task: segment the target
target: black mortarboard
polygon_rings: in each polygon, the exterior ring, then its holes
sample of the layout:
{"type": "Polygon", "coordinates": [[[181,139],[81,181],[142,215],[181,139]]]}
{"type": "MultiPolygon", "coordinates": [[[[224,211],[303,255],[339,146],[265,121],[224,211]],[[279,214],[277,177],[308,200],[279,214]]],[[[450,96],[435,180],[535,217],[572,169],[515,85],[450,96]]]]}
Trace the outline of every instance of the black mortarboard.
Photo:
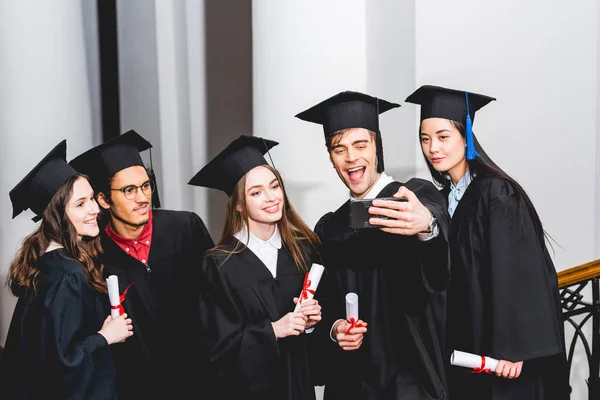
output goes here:
{"type": "Polygon", "coordinates": [[[130,130],[81,154],[68,163],[78,171],[89,176],[93,183],[99,186],[100,191],[116,173],[126,168],[133,166],[145,166],[139,153],[152,147],[151,143],[146,140],[133,130],[130,130]]]}
{"type": "Polygon", "coordinates": [[[399,104],[393,103],[358,92],[350,91],[343,91],[296,115],[296,117],[305,121],[316,123],[323,125],[324,132],[326,141],[333,134],[339,130],[353,128],[364,128],[377,133],[376,141],[378,164],[378,172],[383,172],[384,168],[383,159],[383,146],[381,140],[381,133],[379,129],[379,114],[400,106],[399,104]]]}
{"type": "Polygon", "coordinates": [[[488,96],[470,92],[451,89],[435,86],[426,85],[422,86],[404,100],[407,102],[421,105],[421,110],[420,121],[429,118],[443,118],[456,121],[465,124],[465,133],[467,145],[467,159],[470,160],[478,156],[474,148],[472,137],[472,123],[474,120],[475,112],[486,105],[490,102],[497,99],[488,96]]]}
{"type": "Polygon", "coordinates": [[[12,219],[25,210],[30,209],[37,215],[31,219],[35,222],[39,221],[42,217],[44,211],[59,188],[70,178],[77,173],[66,161],[66,140],[63,140],[48,153],[9,193],[13,208],[13,212],[12,219]]]}
{"type": "Polygon", "coordinates": [[[279,144],[278,142],[254,136],[242,135],[234,140],[223,150],[209,162],[197,173],[190,180],[187,184],[223,190],[230,197],[238,181],[248,172],[254,168],[261,165],[269,165],[263,156],[270,149],[279,144]]]}

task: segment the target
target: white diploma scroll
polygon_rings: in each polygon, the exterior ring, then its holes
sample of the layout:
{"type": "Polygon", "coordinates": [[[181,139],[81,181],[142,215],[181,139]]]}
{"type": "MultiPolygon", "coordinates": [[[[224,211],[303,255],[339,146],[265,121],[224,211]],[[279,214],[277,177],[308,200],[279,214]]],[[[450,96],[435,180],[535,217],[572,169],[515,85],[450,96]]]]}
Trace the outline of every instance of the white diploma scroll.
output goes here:
{"type": "Polygon", "coordinates": [[[300,293],[298,302],[295,307],[294,312],[297,312],[300,308],[302,303],[313,298],[321,278],[324,271],[324,267],[319,264],[313,263],[311,267],[309,272],[305,276],[302,292],[300,293]]]}
{"type": "Polygon", "coordinates": [[[348,322],[354,321],[354,322],[358,321],[358,295],[352,292],[348,292],[345,297],[346,301],[346,318],[348,322]]]}
{"type": "Polygon", "coordinates": [[[119,317],[120,313],[120,299],[118,279],[117,275],[111,275],[105,280],[107,281],[108,291],[109,300],[111,305],[111,315],[113,319],[119,317]]]}
{"type": "Polygon", "coordinates": [[[451,364],[457,366],[473,369],[475,373],[493,373],[495,370],[498,363],[498,360],[490,357],[478,355],[470,353],[454,350],[451,356],[451,364]]]}

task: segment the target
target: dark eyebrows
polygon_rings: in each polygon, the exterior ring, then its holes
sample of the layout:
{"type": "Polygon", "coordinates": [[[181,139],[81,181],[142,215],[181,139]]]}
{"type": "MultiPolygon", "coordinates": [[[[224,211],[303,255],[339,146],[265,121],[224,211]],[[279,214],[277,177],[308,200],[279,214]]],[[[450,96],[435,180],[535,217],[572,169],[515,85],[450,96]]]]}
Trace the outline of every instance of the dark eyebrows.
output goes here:
{"type": "MultiPolygon", "coordinates": [[[[437,131],[436,130],[435,134],[439,134],[445,132],[452,132],[448,129],[442,129],[437,131]]],[[[422,132],[419,134],[424,135],[429,135],[429,134],[425,132],[422,132]]]]}
{"type": "MultiPolygon", "coordinates": [[[[131,187],[136,187],[136,185],[132,184],[128,184],[116,190],[124,190],[131,187]]],[[[137,187],[140,187],[150,182],[150,179],[149,179],[145,181],[140,185],[137,187]]]]}
{"type": "MultiPolygon", "coordinates": [[[[251,190],[258,188],[260,188],[264,185],[255,185],[249,188],[248,188],[247,192],[253,191],[251,190]]],[[[275,177],[269,184],[269,186],[273,184],[273,183],[278,181],[277,177],[276,179],[275,177]]]]}
{"type": "MultiPolygon", "coordinates": [[[[354,146],[361,143],[369,143],[370,141],[370,139],[359,139],[353,142],[352,141],[352,146],[354,146]]],[[[341,144],[337,144],[332,146],[332,150],[341,147],[346,147],[346,146],[341,144]]]]}

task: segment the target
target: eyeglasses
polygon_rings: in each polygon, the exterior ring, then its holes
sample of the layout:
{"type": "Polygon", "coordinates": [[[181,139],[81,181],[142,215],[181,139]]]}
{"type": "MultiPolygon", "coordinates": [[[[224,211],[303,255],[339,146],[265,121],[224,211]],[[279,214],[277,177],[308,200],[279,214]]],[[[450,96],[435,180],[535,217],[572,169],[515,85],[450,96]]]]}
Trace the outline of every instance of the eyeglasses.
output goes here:
{"type": "Polygon", "coordinates": [[[109,190],[114,191],[121,191],[128,200],[133,200],[137,196],[138,190],[141,188],[143,194],[147,196],[151,196],[155,189],[155,185],[151,180],[144,182],[141,186],[131,185],[127,186],[123,188],[114,189],[112,188],[109,190]]]}

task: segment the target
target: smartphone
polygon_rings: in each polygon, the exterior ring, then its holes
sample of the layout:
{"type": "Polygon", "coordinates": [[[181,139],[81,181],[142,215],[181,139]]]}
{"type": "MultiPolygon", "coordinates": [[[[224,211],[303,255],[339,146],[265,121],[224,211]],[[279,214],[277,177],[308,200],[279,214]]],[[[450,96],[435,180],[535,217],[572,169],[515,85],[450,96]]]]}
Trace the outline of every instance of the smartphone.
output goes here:
{"type": "MultiPolygon", "coordinates": [[[[372,201],[376,199],[369,199],[356,200],[350,199],[350,225],[353,229],[374,228],[378,228],[381,226],[372,225],[368,222],[370,218],[374,218],[387,219],[387,216],[380,216],[368,213],[368,209],[372,206],[372,201]]],[[[404,197],[399,198],[389,197],[377,198],[379,200],[404,201],[404,202],[409,201],[404,197]]]]}

